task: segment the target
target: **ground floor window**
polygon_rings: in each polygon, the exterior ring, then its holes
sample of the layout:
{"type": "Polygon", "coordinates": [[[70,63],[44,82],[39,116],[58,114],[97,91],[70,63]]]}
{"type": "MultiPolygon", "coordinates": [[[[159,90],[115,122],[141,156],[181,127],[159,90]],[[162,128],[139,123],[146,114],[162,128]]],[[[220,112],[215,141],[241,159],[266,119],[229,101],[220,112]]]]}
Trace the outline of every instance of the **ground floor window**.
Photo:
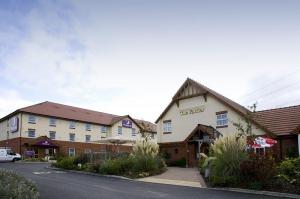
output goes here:
{"type": "Polygon", "coordinates": [[[70,157],[74,157],[75,155],[75,148],[69,148],[69,155],[70,157]]]}

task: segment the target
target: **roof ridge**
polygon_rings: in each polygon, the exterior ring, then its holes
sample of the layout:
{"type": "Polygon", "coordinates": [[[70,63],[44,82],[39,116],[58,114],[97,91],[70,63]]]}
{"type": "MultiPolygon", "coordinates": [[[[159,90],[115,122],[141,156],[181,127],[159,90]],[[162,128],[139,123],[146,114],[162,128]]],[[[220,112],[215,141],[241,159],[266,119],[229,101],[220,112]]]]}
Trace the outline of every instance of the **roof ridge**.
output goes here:
{"type": "Polygon", "coordinates": [[[259,112],[264,112],[276,110],[285,109],[297,107],[300,107],[300,105],[293,105],[289,106],[276,108],[267,109],[258,111],[256,111],[256,113],[259,112]]]}
{"type": "MultiPolygon", "coordinates": [[[[68,105],[60,103],[48,101],[44,101],[46,102],[39,103],[34,105],[39,105],[45,103],[50,103],[56,105],[54,104],[59,105],[60,105],[72,108],[81,109],[81,110],[90,111],[98,113],[110,115],[114,117],[120,117],[120,115],[113,114],[104,112],[102,112],[90,109],[79,107],[74,106],[70,105],[68,105]]],[[[32,106],[34,106],[33,104],[32,106]]],[[[25,108],[27,108],[26,106],[25,108]]]]}

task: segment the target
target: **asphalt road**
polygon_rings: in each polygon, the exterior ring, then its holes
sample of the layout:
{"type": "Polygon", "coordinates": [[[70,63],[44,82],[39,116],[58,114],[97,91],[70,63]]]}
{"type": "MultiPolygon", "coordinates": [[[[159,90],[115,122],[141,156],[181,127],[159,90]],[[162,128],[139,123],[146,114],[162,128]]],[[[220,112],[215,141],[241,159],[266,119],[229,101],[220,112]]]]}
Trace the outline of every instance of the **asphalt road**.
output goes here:
{"type": "Polygon", "coordinates": [[[262,199],[278,199],[277,197],[273,197],[224,191],[213,190],[179,186],[167,185],[148,183],[122,179],[104,177],[92,176],[81,174],[57,171],[46,168],[49,164],[41,163],[0,163],[0,168],[11,170],[13,170],[27,178],[28,178],[36,182],[42,199],[91,199],[120,199],[151,198],[184,199],[182,198],[209,199],[232,199],[236,198],[243,199],[253,199],[257,198],[262,199]]]}

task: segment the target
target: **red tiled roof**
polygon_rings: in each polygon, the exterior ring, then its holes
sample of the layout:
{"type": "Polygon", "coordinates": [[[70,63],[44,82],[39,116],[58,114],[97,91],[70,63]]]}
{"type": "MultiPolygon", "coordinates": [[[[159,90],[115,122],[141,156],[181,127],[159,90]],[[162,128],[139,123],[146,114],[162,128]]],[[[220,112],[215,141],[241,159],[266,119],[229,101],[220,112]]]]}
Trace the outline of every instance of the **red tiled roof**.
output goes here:
{"type": "MultiPolygon", "coordinates": [[[[78,121],[97,124],[104,125],[111,125],[121,118],[125,117],[96,111],[70,106],[46,101],[41,103],[26,107],[17,110],[11,114],[8,115],[1,119],[0,120],[1,121],[5,119],[18,112],[23,112],[30,113],[47,116],[55,117],[65,119],[78,121]]],[[[155,125],[150,122],[146,122],[153,125],[155,126],[153,133],[154,132],[156,132],[156,125],[155,125]]],[[[140,120],[133,119],[136,123],[140,124],[137,122],[140,120]]]]}
{"type": "Polygon", "coordinates": [[[296,129],[300,126],[300,105],[296,106],[293,106],[281,108],[267,110],[261,111],[256,112],[254,115],[255,120],[256,120],[267,128],[273,133],[277,135],[281,135],[286,134],[295,133],[296,129]]]}

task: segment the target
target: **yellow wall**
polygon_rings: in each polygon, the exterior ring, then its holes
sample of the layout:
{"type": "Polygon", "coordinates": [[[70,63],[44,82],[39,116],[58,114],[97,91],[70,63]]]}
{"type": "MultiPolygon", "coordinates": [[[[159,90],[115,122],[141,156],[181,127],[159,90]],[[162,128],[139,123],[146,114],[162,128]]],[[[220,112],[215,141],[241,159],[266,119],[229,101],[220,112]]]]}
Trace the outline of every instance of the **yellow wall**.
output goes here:
{"type": "Polygon", "coordinates": [[[122,130],[122,134],[121,136],[129,138],[137,138],[135,139],[141,138],[140,129],[130,118],[125,118],[123,119],[132,121],[132,127],[132,128],[127,128],[122,126],[122,120],[112,125],[111,130],[111,136],[113,137],[118,135],[118,128],[119,126],[122,127],[122,130]],[[132,136],[132,129],[133,128],[137,129],[136,130],[136,136],[132,136]]]}
{"type": "MultiPolygon", "coordinates": [[[[179,101],[179,107],[175,102],[163,117],[159,120],[157,124],[158,138],[158,143],[171,142],[175,142],[184,141],[187,136],[196,128],[197,124],[201,124],[211,126],[216,128],[217,124],[216,123],[217,121],[216,112],[224,111],[228,111],[227,115],[228,119],[228,128],[218,128],[217,130],[225,136],[237,132],[236,128],[233,124],[233,122],[239,122],[241,115],[236,112],[213,97],[208,94],[206,103],[203,96],[194,97],[182,100],[179,101]],[[204,111],[198,113],[183,115],[180,114],[180,110],[191,108],[198,106],[204,106],[204,111]],[[163,120],[172,120],[172,134],[163,134],[163,120]]],[[[253,126],[253,133],[258,135],[265,134],[263,131],[255,126],[253,126]]]]}

